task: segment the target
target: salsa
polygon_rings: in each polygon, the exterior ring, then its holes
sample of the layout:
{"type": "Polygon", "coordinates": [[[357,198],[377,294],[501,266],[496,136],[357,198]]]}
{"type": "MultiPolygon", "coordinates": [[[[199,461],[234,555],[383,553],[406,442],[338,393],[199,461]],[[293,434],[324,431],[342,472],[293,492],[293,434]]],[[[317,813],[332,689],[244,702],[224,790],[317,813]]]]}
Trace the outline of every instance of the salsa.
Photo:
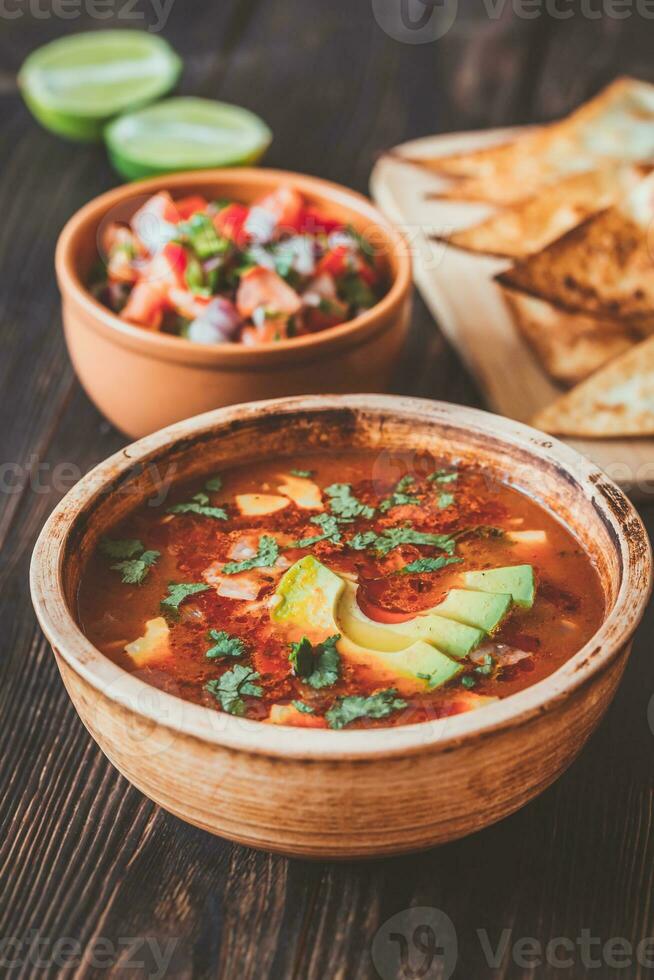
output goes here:
{"type": "Polygon", "coordinates": [[[555,517],[517,489],[489,478],[485,472],[425,454],[392,457],[392,465],[381,465],[379,454],[316,454],[251,464],[174,487],[165,503],[149,501],[102,539],[82,575],[79,597],[80,623],[88,638],[114,662],[165,691],[227,713],[274,724],[335,729],[398,725],[425,721],[484,707],[548,676],[580,649],[601,625],[605,603],[596,568],[574,537],[555,517]]]}
{"type": "Polygon", "coordinates": [[[90,288],[95,296],[125,321],[148,330],[169,332],[196,343],[239,343],[255,346],[318,332],[347,321],[375,305],[388,288],[369,243],[351,227],[333,219],[305,201],[293,187],[283,185],[249,205],[230,200],[212,200],[196,194],[176,200],[165,190],[154,195],[136,212],[129,223],[110,222],[101,234],[101,262],[90,288]]]}

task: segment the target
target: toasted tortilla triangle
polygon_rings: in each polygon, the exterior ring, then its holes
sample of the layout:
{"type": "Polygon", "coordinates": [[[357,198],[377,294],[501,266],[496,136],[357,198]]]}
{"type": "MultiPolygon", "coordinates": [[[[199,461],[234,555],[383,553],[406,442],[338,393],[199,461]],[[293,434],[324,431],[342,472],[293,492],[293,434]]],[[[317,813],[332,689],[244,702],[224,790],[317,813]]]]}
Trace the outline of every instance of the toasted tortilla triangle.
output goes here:
{"type": "Polygon", "coordinates": [[[644,175],[644,167],[608,163],[594,171],[570,176],[542,189],[536,196],[499,210],[480,223],[455,232],[447,239],[448,243],[469,251],[512,258],[522,258],[539,251],[593,214],[612,205],[634,187],[644,175]]]}
{"type": "Polygon", "coordinates": [[[507,205],[530,197],[542,187],[569,175],[596,169],[599,163],[610,159],[636,162],[654,159],[654,85],[624,76],[615,80],[596,96],[563,119],[530,131],[512,141],[470,152],[429,157],[405,156],[408,160],[445,177],[452,178],[452,182],[432,196],[451,199],[485,201],[507,205]]]}
{"type": "Polygon", "coordinates": [[[536,415],[532,424],[545,431],[559,435],[595,438],[654,435],[654,336],[626,352],[536,415]]]}
{"type": "Polygon", "coordinates": [[[599,316],[626,318],[654,318],[654,255],[651,228],[654,217],[654,173],[640,182],[622,202],[593,216],[539,252],[520,261],[496,278],[503,284],[546,299],[568,310],[599,316]]]}

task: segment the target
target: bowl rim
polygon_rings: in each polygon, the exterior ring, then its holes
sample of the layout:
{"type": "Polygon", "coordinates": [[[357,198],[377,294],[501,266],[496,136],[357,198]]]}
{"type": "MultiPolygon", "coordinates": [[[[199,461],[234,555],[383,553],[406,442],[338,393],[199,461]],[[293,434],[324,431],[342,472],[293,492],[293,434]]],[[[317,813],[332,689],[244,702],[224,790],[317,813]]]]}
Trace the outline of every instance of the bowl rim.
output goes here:
{"type": "Polygon", "coordinates": [[[42,630],[58,656],[100,695],[163,728],[216,746],[269,757],[331,761],[367,760],[443,751],[517,727],[553,709],[610,666],[631,639],[647,604],[652,588],[652,553],[642,520],[623,492],[590,461],[568,446],[521,423],[476,409],[441,402],[390,395],[322,395],[275,399],[222,408],[173,424],[136,442],[101,462],[79,481],[57,505],[41,531],[32,555],[30,578],[32,601],[42,630]],[[339,731],[303,729],[299,740],[296,729],[236,717],[182,699],[153,687],[113,663],[84,636],[66,602],[61,581],[67,538],[81,511],[95,500],[102,489],[141,462],[180,443],[196,440],[237,420],[253,420],[274,414],[322,413],[343,409],[370,413],[399,413],[429,416],[436,426],[464,428],[527,453],[534,461],[552,465],[577,487],[574,492],[589,496],[610,533],[622,566],[622,579],[613,607],[598,630],[575,655],[545,679],[479,711],[398,727],[339,731]]]}
{"type": "Polygon", "coordinates": [[[173,359],[200,361],[225,361],[278,359],[281,353],[318,354],[325,345],[340,341],[357,342],[361,335],[382,329],[385,317],[403,301],[411,289],[412,269],[408,242],[400,232],[367,197],[340,184],[310,175],[263,167],[233,167],[184,171],[124,184],[97,196],[77,210],[67,221],[59,236],[55,251],[55,267],[62,298],[72,297],[94,321],[124,341],[149,353],[173,359]],[[270,342],[250,348],[240,344],[199,344],[171,334],[149,331],[122,320],[92,295],[79,276],[71,252],[73,242],[84,224],[101,220],[109,209],[126,200],[143,194],[207,183],[224,184],[234,188],[244,184],[255,185],[272,181],[291,185],[302,192],[355,209],[370,220],[371,226],[382,231],[386,247],[394,252],[397,268],[388,290],[374,306],[346,322],[316,333],[286,340],[282,344],[270,342]]]}

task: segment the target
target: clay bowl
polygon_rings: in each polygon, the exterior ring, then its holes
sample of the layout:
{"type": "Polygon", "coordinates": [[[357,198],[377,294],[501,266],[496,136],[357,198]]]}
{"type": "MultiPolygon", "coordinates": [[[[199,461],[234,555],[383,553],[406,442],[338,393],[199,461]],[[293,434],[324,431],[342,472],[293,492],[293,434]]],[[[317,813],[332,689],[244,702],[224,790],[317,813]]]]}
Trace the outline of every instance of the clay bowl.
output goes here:
{"type": "Polygon", "coordinates": [[[498,821],[540,793],[568,767],[598,723],[616,691],[650,592],[651,556],[645,529],[629,501],[596,467],[569,448],[521,424],[472,409],[415,399],[361,395],[294,398],[222,409],[172,426],[118,453],[84,477],[55,510],[40,535],[32,560],[31,589],[38,620],[53,648],[63,680],[86,727],[113,764],[146,795],[186,821],[244,844],[295,855],[346,858],[412,851],[458,838],[498,821]],[[411,447],[484,466],[492,477],[509,480],[554,513],[570,528],[597,564],[606,599],[606,621],[591,641],[549,678],[492,706],[448,719],[390,729],[347,731],[297,730],[240,719],[165,694],[115,666],[87,641],[76,622],[75,597],[82,566],[101,533],[145,498],[169,473],[185,477],[260,458],[324,447],[336,450],[353,446],[382,452],[411,447]]]}
{"type": "Polygon", "coordinates": [[[91,201],[71,218],[60,236],[56,252],[56,270],[62,297],[62,314],[67,346],[77,374],[89,397],[112,423],[132,437],[140,437],[171,423],[214,408],[250,400],[309,393],[386,390],[408,328],[411,294],[411,264],[407,244],[366,198],[343,187],[320,179],[282,171],[241,168],[177,174],[122,186],[91,201]],[[391,286],[385,296],[371,309],[348,322],[320,333],[249,349],[239,344],[199,345],[178,337],[149,331],[123,321],[94,298],[85,285],[98,258],[99,231],[107,220],[127,221],[148,196],[167,188],[175,198],[198,192],[211,198],[229,198],[248,203],[282,184],[291,185],[325,214],[355,227],[371,245],[391,286]]]}

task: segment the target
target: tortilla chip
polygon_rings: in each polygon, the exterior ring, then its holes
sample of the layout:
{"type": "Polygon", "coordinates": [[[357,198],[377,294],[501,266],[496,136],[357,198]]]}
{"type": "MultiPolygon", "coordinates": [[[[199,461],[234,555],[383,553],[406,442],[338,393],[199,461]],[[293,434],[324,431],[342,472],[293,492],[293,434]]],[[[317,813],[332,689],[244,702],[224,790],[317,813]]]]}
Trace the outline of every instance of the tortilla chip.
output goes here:
{"type": "Polygon", "coordinates": [[[654,173],[638,183],[633,191],[620,204],[600,212],[567,233],[540,252],[517,262],[512,268],[496,277],[502,284],[546,299],[567,310],[599,316],[654,319],[654,255],[650,238],[650,229],[654,216],[654,173]]]}
{"type": "Polygon", "coordinates": [[[498,211],[482,222],[455,232],[446,239],[448,243],[468,251],[511,258],[522,258],[539,251],[596,212],[609,207],[631,190],[644,175],[644,168],[630,165],[608,164],[595,171],[573,175],[545,188],[536,196],[498,211]]]}
{"type": "Polygon", "coordinates": [[[613,159],[628,162],[648,161],[654,158],[654,85],[626,77],[617,79],[597,95],[562,120],[530,131],[512,141],[470,152],[430,157],[404,157],[442,176],[452,178],[452,183],[432,196],[450,199],[484,201],[509,204],[531,197],[542,187],[572,174],[595,170],[601,162],[613,159]]]}
{"type": "Polygon", "coordinates": [[[536,415],[532,423],[540,429],[557,435],[597,438],[654,435],[654,337],[650,337],[613,361],[581,384],[536,415]]]}
{"type": "Polygon", "coordinates": [[[642,339],[639,333],[627,323],[608,318],[602,319],[581,314],[572,314],[559,309],[548,302],[520,292],[504,288],[502,292],[518,328],[536,355],[545,370],[555,382],[568,386],[576,384],[588,377],[609,361],[620,355],[642,339]]]}

